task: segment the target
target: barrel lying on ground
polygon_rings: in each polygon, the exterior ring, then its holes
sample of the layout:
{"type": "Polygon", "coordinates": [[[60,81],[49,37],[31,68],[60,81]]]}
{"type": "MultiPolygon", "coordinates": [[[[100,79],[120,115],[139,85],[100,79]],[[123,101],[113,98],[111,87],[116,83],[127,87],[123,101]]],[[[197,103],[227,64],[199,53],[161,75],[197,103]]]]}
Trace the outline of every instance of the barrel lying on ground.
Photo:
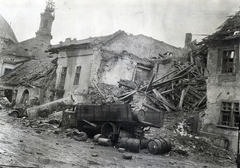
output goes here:
{"type": "Polygon", "coordinates": [[[140,141],[139,139],[131,138],[121,138],[119,144],[120,147],[124,148],[129,151],[131,152],[138,153],[139,153],[140,147],[140,141]]]}
{"type": "Polygon", "coordinates": [[[156,139],[152,139],[148,141],[148,151],[152,154],[162,154],[166,153],[170,151],[172,147],[171,146],[171,142],[167,139],[160,138],[156,139]]]}
{"type": "Polygon", "coordinates": [[[112,144],[111,140],[107,138],[98,138],[98,145],[109,146],[113,145],[112,144]]]}

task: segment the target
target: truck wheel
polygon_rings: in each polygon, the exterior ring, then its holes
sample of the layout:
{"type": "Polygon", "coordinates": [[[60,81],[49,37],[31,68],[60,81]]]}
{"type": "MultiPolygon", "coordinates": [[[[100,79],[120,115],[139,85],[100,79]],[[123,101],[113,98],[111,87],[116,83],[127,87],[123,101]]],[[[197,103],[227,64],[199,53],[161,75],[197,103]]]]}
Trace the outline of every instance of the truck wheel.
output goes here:
{"type": "Polygon", "coordinates": [[[107,122],[103,124],[101,130],[101,134],[110,139],[113,141],[115,141],[115,140],[117,133],[117,129],[116,125],[110,122],[107,122]]]}

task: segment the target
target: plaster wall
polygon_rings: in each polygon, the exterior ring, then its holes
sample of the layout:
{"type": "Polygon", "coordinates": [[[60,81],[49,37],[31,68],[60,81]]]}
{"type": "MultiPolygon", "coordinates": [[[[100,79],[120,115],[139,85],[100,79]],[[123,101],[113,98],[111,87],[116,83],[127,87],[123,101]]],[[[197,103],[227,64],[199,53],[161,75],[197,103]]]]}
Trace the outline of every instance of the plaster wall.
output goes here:
{"type": "MultiPolygon", "coordinates": [[[[214,135],[220,139],[225,139],[229,141],[228,149],[236,152],[237,148],[237,143],[238,133],[237,128],[230,128],[224,127],[220,125],[220,110],[222,101],[240,101],[240,92],[239,90],[240,86],[239,69],[237,69],[236,73],[232,74],[221,74],[221,64],[222,60],[219,57],[219,51],[217,47],[210,47],[208,54],[208,66],[207,64],[208,71],[207,76],[208,74],[207,85],[207,109],[203,112],[205,112],[201,120],[201,127],[200,132],[204,133],[208,133],[214,135]]],[[[222,146],[223,144],[217,141],[217,145],[222,146]]],[[[239,60],[239,56],[237,56],[237,63],[239,60]]],[[[236,54],[239,55],[239,53],[237,50],[236,54]]],[[[235,64],[238,65],[238,63],[235,64]]]]}
{"type": "MultiPolygon", "coordinates": [[[[88,92],[88,88],[90,81],[90,76],[92,67],[93,55],[93,51],[86,51],[86,53],[83,53],[85,52],[78,50],[76,50],[72,52],[61,52],[58,61],[58,66],[56,71],[57,75],[56,84],[59,85],[61,79],[60,79],[62,67],[67,67],[67,73],[65,81],[64,90],[65,90],[64,94],[64,98],[71,94],[73,95],[77,95],[85,94],[88,92]],[[73,85],[77,66],[81,66],[81,71],[80,75],[79,84],[77,85],[73,85]]],[[[82,99],[77,96],[76,99],[80,99],[78,101],[82,99]]]]}
{"type": "Polygon", "coordinates": [[[120,79],[125,80],[132,80],[133,78],[134,72],[136,68],[137,62],[136,62],[128,57],[127,56],[124,56],[120,57],[113,57],[106,62],[102,68],[102,73],[103,71],[100,82],[103,83],[113,85],[118,85],[118,83],[117,83],[120,79]]]}

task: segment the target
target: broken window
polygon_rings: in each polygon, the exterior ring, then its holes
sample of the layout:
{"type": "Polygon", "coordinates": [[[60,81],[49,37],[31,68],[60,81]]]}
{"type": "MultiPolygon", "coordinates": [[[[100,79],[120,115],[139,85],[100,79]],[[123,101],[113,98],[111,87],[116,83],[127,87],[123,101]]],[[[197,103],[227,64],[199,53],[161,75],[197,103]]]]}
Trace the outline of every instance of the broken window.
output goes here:
{"type": "Polygon", "coordinates": [[[220,125],[222,125],[232,127],[238,127],[239,125],[239,103],[237,102],[222,102],[221,107],[221,118],[220,125]]]}
{"type": "Polygon", "coordinates": [[[8,74],[12,69],[8,68],[5,68],[4,71],[4,75],[8,74]]]}
{"type": "Polygon", "coordinates": [[[62,67],[62,70],[60,80],[59,89],[63,90],[64,88],[66,76],[67,71],[67,67],[62,67]]]}
{"type": "Polygon", "coordinates": [[[234,50],[230,50],[226,51],[223,51],[222,66],[222,73],[233,73],[235,71],[234,62],[235,58],[235,54],[234,50]]]}
{"type": "Polygon", "coordinates": [[[81,66],[77,66],[75,75],[74,82],[73,84],[76,85],[80,84],[79,83],[80,76],[81,70],[81,66]]]}

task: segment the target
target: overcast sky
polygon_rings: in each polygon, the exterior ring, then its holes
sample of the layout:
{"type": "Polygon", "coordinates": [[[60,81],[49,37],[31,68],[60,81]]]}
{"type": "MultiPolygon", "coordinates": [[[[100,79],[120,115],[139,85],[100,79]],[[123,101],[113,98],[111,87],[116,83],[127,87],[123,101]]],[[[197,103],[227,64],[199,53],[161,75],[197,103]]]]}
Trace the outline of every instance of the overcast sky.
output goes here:
{"type": "MultiPolygon", "coordinates": [[[[178,47],[183,47],[184,45],[185,33],[190,32],[194,34],[212,34],[218,26],[222,24],[227,18],[227,16],[231,15],[240,10],[240,0],[54,0],[56,8],[55,15],[55,19],[53,23],[52,32],[53,38],[51,42],[52,44],[56,44],[68,38],[77,38],[78,40],[90,37],[102,36],[111,34],[119,30],[123,30],[128,33],[136,35],[138,34],[142,34],[178,47]]],[[[45,0],[0,0],[0,13],[11,25],[19,42],[35,36],[35,32],[38,30],[40,21],[40,13],[44,11],[46,5],[45,0]]],[[[200,37],[194,35],[193,39],[200,37]]]]}

